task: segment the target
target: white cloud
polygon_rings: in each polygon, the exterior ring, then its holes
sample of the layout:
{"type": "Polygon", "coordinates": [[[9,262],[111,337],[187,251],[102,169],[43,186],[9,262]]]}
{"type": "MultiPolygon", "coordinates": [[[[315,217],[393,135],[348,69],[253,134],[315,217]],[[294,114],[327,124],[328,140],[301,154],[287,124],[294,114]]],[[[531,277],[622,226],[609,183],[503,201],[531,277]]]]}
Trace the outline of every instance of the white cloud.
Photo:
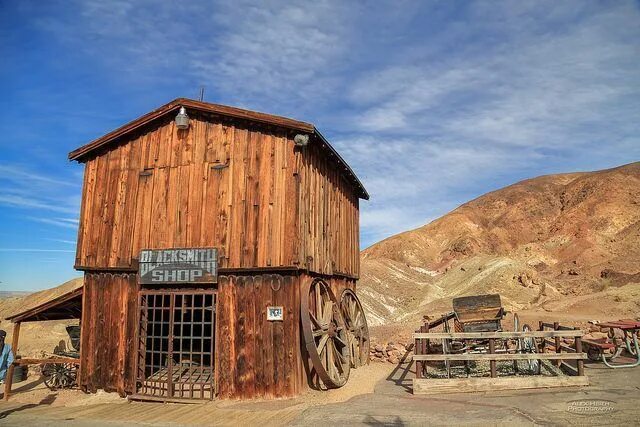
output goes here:
{"type": "Polygon", "coordinates": [[[23,196],[8,194],[0,194],[0,204],[17,208],[34,209],[45,210],[66,213],[77,213],[78,209],[71,206],[64,206],[52,201],[47,201],[29,196],[23,196]]]}
{"type": "Polygon", "coordinates": [[[72,245],[76,245],[78,241],[65,239],[49,238],[45,238],[45,240],[55,241],[56,242],[68,244],[72,245]]]}
{"type": "MultiPolygon", "coordinates": [[[[217,101],[316,122],[362,179],[373,198],[362,205],[362,227],[366,242],[422,223],[481,193],[529,176],[552,172],[603,168],[637,159],[640,154],[640,126],[636,117],[640,107],[639,10],[634,2],[437,2],[350,3],[338,2],[169,2],[121,1],[110,3],[95,0],[76,3],[82,19],[70,16],[67,23],[41,18],[41,24],[71,47],[86,50],[86,55],[104,64],[114,79],[169,82],[180,88],[206,85],[217,101]]],[[[44,209],[52,204],[40,194],[5,194],[36,201],[44,209]]],[[[63,205],[78,207],[78,200],[66,200],[63,205]]]]}
{"type": "Polygon", "coordinates": [[[59,179],[36,173],[15,165],[0,164],[0,180],[7,180],[16,183],[28,183],[28,185],[40,185],[44,184],[49,185],[57,185],[77,187],[78,183],[59,179]]]}
{"type": "Polygon", "coordinates": [[[493,3],[481,2],[472,6],[463,26],[454,26],[434,41],[452,48],[447,56],[438,51],[409,44],[401,47],[407,54],[395,54],[392,66],[386,61],[361,75],[347,95],[353,107],[350,118],[339,122],[351,132],[336,143],[360,175],[372,196],[371,202],[363,204],[362,223],[365,233],[376,235],[406,230],[417,212],[426,218],[440,215],[471,197],[528,176],[579,169],[601,168],[636,160],[640,154],[637,113],[640,108],[640,61],[637,48],[640,27],[632,24],[640,19],[638,8],[629,3],[616,3],[604,8],[591,5],[576,8],[575,4],[507,2],[504,8],[493,3]]]}
{"type": "MultiPolygon", "coordinates": [[[[33,217],[29,217],[29,219],[35,221],[64,228],[77,229],[79,224],[79,220],[71,218],[51,218],[33,217]]],[[[71,243],[75,244],[75,242],[66,240],[54,239],[48,239],[53,240],[65,243],[71,243]]]]}

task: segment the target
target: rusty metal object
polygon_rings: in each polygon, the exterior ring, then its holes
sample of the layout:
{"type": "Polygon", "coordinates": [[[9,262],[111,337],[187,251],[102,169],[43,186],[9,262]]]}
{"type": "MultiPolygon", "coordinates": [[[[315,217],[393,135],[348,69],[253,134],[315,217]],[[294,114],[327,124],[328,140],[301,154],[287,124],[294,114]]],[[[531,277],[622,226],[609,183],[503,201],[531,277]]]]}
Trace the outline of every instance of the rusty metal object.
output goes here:
{"type": "Polygon", "coordinates": [[[301,296],[301,319],[305,344],[313,369],[319,380],[318,387],[323,388],[339,388],[347,382],[351,365],[351,358],[348,343],[347,330],[338,301],[328,285],[323,279],[315,278],[302,289],[301,296]]]}
{"type": "Polygon", "coordinates": [[[351,367],[356,368],[369,363],[369,357],[370,343],[368,326],[363,308],[355,293],[350,289],[345,289],[342,294],[340,304],[342,314],[344,318],[347,329],[347,336],[351,359],[351,367]]]}

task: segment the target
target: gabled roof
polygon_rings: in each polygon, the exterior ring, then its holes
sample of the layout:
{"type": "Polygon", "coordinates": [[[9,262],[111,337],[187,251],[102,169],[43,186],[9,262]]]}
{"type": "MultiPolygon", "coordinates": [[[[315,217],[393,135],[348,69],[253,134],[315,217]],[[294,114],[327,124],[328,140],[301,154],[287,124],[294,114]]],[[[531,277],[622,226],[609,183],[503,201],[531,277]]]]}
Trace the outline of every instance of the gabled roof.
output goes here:
{"type": "Polygon", "coordinates": [[[169,114],[177,112],[181,106],[189,110],[195,110],[253,122],[271,125],[316,136],[318,140],[329,156],[335,160],[345,173],[347,178],[351,181],[357,190],[359,197],[368,200],[369,195],[363,185],[352,170],[344,160],[322,135],[312,124],[284,117],[263,113],[217,104],[210,103],[183,98],[178,98],[157,109],[140,117],[117,129],[89,143],[70,152],[68,156],[70,160],[82,162],[93,152],[146,125],[169,114]]]}

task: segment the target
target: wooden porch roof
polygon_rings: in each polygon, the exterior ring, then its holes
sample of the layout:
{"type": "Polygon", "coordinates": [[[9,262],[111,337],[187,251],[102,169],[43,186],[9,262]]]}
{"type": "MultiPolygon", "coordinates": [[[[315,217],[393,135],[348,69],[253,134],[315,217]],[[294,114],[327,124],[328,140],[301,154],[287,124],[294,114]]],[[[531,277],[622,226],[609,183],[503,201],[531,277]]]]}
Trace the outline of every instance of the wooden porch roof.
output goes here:
{"type": "Polygon", "coordinates": [[[83,280],[77,279],[60,286],[62,293],[56,292],[44,291],[38,299],[38,294],[34,294],[36,301],[27,309],[7,317],[6,319],[14,323],[35,321],[54,320],[79,319],[82,311],[83,280]]]}

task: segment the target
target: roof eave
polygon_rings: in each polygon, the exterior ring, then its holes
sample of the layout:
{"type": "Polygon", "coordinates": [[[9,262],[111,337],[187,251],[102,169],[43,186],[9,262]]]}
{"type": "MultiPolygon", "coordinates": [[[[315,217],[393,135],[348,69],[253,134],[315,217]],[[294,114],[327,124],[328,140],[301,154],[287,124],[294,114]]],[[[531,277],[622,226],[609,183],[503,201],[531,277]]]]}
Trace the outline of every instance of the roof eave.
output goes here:
{"type": "Polygon", "coordinates": [[[320,132],[317,128],[314,127],[314,132],[321,140],[327,147],[333,156],[334,156],[338,159],[339,163],[343,165],[345,172],[353,178],[355,185],[359,188],[360,192],[359,197],[365,200],[369,200],[370,197],[366,189],[355,173],[348,164],[328,141],[320,132]]]}

